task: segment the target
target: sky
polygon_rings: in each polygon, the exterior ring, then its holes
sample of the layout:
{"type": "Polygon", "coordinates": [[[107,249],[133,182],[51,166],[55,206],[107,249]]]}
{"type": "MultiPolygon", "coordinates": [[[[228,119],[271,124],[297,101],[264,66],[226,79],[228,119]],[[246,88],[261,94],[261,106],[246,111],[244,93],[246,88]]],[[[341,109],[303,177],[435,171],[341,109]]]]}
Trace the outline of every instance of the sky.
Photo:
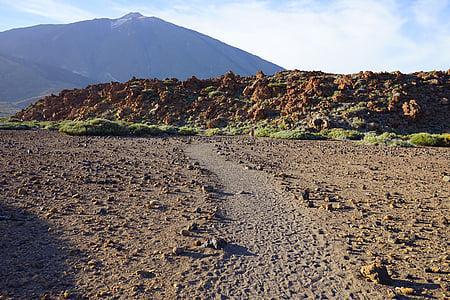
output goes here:
{"type": "Polygon", "coordinates": [[[184,27],[198,31],[261,57],[288,69],[313,70],[340,73],[353,73],[363,70],[412,72],[422,70],[450,70],[450,0],[248,0],[191,0],[146,0],[0,0],[0,31],[39,24],[67,23],[96,18],[117,18],[130,12],[139,12],[146,16],[155,16],[184,27]]]}

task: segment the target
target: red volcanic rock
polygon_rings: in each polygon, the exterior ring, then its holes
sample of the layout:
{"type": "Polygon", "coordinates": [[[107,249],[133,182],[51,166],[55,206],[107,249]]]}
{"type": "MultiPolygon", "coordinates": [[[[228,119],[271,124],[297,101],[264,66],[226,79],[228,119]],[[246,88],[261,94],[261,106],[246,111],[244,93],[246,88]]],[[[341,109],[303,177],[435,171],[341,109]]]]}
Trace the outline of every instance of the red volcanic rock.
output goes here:
{"type": "Polygon", "coordinates": [[[402,107],[404,115],[412,119],[416,119],[419,115],[421,111],[421,109],[418,103],[414,100],[410,100],[409,102],[405,102],[402,107]]]}
{"type": "Polygon", "coordinates": [[[205,127],[224,126],[238,122],[254,123],[263,120],[289,127],[312,127],[318,129],[337,127],[352,128],[353,124],[379,124],[380,130],[398,130],[402,131],[423,130],[449,131],[448,112],[448,101],[450,93],[450,76],[448,71],[419,72],[411,74],[362,72],[349,75],[339,75],[320,72],[307,72],[295,70],[281,72],[269,77],[259,71],[254,77],[241,77],[231,72],[217,78],[202,80],[192,77],[184,81],[173,79],[160,80],[152,79],[134,79],[124,83],[108,83],[88,86],[84,89],[64,90],[58,95],[48,96],[20,112],[15,117],[22,120],[47,120],[84,119],[99,117],[128,121],[172,124],[177,125],[192,123],[205,127]],[[321,122],[314,116],[319,116],[321,122]]]}

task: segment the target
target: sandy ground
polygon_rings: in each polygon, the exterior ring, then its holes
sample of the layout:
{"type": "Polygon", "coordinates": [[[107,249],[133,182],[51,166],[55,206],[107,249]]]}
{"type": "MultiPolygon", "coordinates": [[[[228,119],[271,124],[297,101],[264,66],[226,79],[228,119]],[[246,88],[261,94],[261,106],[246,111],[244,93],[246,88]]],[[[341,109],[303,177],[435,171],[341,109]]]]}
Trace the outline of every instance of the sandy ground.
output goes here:
{"type": "Polygon", "coordinates": [[[0,299],[56,298],[159,299],[297,299],[305,298],[334,299],[382,299],[391,297],[444,298],[449,296],[449,233],[448,226],[450,185],[442,179],[449,172],[450,150],[433,148],[396,148],[365,146],[343,142],[253,140],[249,138],[116,138],[70,137],[53,132],[37,131],[24,132],[2,131],[0,137],[0,299]],[[393,279],[389,286],[368,282],[360,275],[359,267],[373,261],[380,261],[386,265],[393,279]],[[305,189],[310,189],[310,204],[300,198],[305,189]],[[227,241],[225,246],[215,250],[210,241],[227,241]],[[413,295],[406,295],[401,287],[413,287],[413,295]]]}

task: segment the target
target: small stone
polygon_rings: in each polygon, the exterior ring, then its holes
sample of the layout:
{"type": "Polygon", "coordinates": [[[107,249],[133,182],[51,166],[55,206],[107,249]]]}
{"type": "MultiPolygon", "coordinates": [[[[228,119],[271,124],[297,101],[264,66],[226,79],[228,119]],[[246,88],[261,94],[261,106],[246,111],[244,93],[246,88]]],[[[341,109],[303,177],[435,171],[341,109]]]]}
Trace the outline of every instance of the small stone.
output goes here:
{"type": "Polygon", "coordinates": [[[139,270],[141,271],[137,271],[136,274],[140,276],[141,278],[146,279],[151,279],[156,277],[156,275],[153,270],[149,271],[143,270],[139,270]]]}
{"type": "Polygon", "coordinates": [[[305,201],[309,201],[310,199],[310,191],[309,189],[305,189],[301,194],[302,200],[305,201]]]}
{"type": "Polygon", "coordinates": [[[415,290],[413,288],[407,287],[397,287],[396,290],[398,293],[405,295],[413,295],[415,294],[415,290]]]}
{"type": "Polygon", "coordinates": [[[181,235],[184,236],[189,236],[189,234],[190,234],[188,230],[184,229],[183,228],[180,232],[181,235]]]}
{"type": "Polygon", "coordinates": [[[383,217],[384,222],[385,221],[389,221],[393,220],[393,217],[391,215],[387,215],[383,217]]]}
{"type": "Polygon", "coordinates": [[[198,230],[199,226],[198,224],[194,222],[195,223],[191,223],[187,228],[188,231],[194,231],[198,230]]]}
{"type": "Polygon", "coordinates": [[[64,299],[69,299],[72,295],[72,294],[69,290],[65,290],[67,291],[64,291],[63,296],[64,299]]]}
{"type": "Polygon", "coordinates": [[[184,253],[184,249],[180,247],[174,247],[172,250],[173,254],[178,255],[176,256],[180,255],[184,253]]]}
{"type": "Polygon", "coordinates": [[[362,266],[360,270],[361,274],[366,278],[373,282],[380,284],[388,284],[392,281],[388,273],[386,266],[381,264],[381,263],[376,262],[365,266],[362,266]]]}
{"type": "Polygon", "coordinates": [[[336,202],[336,199],[332,196],[326,196],[324,200],[326,202],[336,202]]]}
{"type": "Polygon", "coordinates": [[[332,211],[333,209],[333,207],[331,203],[323,203],[321,207],[326,210],[328,211],[332,211]]]}
{"type": "Polygon", "coordinates": [[[236,193],[239,195],[251,194],[249,192],[242,190],[236,193]]]}
{"type": "Polygon", "coordinates": [[[209,193],[213,191],[213,188],[210,186],[204,185],[206,186],[202,186],[202,191],[206,193],[209,193]]]}
{"type": "Polygon", "coordinates": [[[443,176],[442,180],[445,182],[450,182],[450,176],[446,175],[447,176],[443,176]]]}
{"type": "Polygon", "coordinates": [[[161,204],[159,201],[155,200],[151,200],[149,204],[150,206],[150,208],[155,209],[156,209],[160,208],[161,204]]]}
{"type": "Polygon", "coordinates": [[[207,248],[205,247],[212,248],[218,250],[222,249],[226,246],[227,242],[224,239],[220,238],[213,238],[208,240],[203,243],[202,247],[207,248]]]}
{"type": "Polygon", "coordinates": [[[174,283],[173,286],[178,293],[183,287],[182,285],[178,283],[174,283]]]}
{"type": "Polygon", "coordinates": [[[198,206],[195,210],[195,213],[201,213],[202,211],[203,210],[199,207],[198,206]]]}
{"type": "Polygon", "coordinates": [[[101,215],[107,215],[108,213],[106,209],[105,208],[101,208],[98,210],[98,214],[101,215]]]}

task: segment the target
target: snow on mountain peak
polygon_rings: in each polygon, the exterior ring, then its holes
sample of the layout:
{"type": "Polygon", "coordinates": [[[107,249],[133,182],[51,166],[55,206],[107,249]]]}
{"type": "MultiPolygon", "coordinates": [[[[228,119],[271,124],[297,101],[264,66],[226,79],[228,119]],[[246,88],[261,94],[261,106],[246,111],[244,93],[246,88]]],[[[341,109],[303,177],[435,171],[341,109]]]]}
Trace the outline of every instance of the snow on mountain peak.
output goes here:
{"type": "Polygon", "coordinates": [[[137,12],[133,12],[128,14],[127,14],[120,18],[112,20],[111,26],[112,28],[116,28],[126,23],[133,20],[147,18],[141,14],[137,12]]]}

